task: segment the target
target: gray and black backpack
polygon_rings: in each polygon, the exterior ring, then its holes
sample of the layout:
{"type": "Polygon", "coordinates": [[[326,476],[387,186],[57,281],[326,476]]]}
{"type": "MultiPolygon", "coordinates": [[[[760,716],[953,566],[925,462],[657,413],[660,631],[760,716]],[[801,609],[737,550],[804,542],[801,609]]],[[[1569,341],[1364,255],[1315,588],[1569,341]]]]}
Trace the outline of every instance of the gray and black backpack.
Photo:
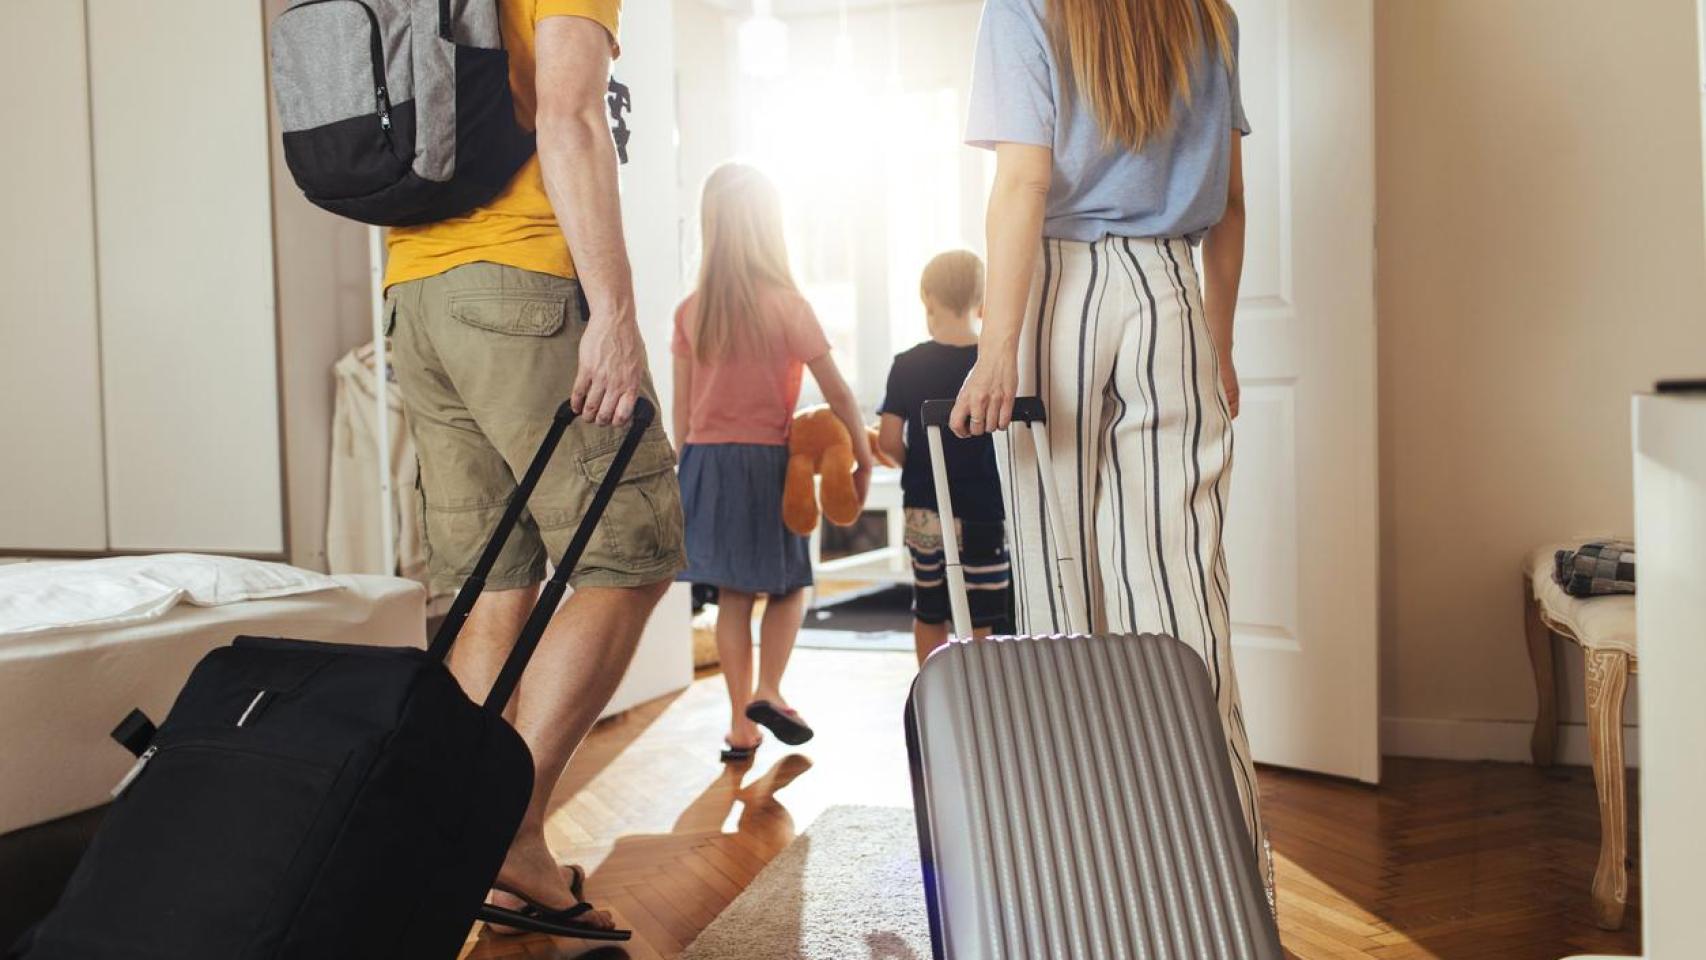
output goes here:
{"type": "MultiPolygon", "coordinates": [[[[327,210],[368,224],[396,226],[431,222],[466,213],[499,193],[535,150],[534,136],[516,122],[509,82],[509,66],[500,31],[497,0],[295,0],[273,22],[270,41],[273,79],[282,127],[285,158],[295,180],[310,201],[327,210]]],[[[613,82],[611,106],[615,114],[620,90],[613,82]]],[[[625,145],[626,129],[617,129],[618,147],[625,145]]]]}

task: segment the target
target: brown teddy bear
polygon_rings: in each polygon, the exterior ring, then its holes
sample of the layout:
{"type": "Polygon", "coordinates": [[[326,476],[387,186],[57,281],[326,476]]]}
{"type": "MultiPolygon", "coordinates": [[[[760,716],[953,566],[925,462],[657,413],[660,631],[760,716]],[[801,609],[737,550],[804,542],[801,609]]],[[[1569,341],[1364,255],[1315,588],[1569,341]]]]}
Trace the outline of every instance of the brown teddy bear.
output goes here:
{"type": "MultiPolygon", "coordinates": [[[[819,525],[819,496],[822,500],[822,515],[838,526],[849,526],[857,520],[862,509],[852,480],[855,466],[851,437],[846,427],[828,406],[818,405],[801,411],[794,416],[789,438],[789,459],[783,497],[783,516],[786,527],[800,536],[810,536],[819,525]],[[822,475],[821,494],[813,482],[814,475],[822,475]]],[[[880,462],[893,466],[892,462],[879,454],[880,462]]]]}

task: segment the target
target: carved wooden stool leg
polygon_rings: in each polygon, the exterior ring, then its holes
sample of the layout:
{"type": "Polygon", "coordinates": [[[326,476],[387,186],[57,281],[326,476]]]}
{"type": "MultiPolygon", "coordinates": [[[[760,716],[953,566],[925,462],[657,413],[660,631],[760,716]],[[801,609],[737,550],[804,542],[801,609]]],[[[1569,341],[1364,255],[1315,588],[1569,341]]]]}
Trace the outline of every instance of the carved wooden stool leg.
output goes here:
{"type": "Polygon", "coordinates": [[[1592,888],[1595,922],[1605,930],[1621,929],[1628,893],[1626,860],[1627,814],[1622,717],[1628,676],[1628,654],[1612,650],[1588,650],[1585,657],[1589,739],[1601,818],[1601,850],[1592,888]]]}
{"type": "Polygon", "coordinates": [[[1531,741],[1531,755],[1536,766],[1547,767],[1555,763],[1557,735],[1557,682],[1554,655],[1553,633],[1542,620],[1529,580],[1525,575],[1523,582],[1524,621],[1529,654],[1533,668],[1538,704],[1537,714],[1531,741]]]}

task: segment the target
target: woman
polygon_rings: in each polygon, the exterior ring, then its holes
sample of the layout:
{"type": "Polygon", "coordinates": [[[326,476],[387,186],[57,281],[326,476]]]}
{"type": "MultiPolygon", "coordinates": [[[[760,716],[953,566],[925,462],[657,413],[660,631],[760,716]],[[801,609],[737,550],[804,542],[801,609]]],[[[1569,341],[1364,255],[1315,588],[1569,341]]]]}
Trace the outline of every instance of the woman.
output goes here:
{"type": "Polygon", "coordinates": [[[718,586],[717,645],[731,704],[731,720],[722,755],[724,762],[746,762],[760,745],[760,724],[791,746],[809,740],[814,732],[781,695],[781,680],[803,618],[806,588],[813,583],[807,540],[783,526],[782,497],[788,459],[788,436],[805,369],[810,370],[824,397],[852,436],[856,464],[855,487],[862,504],[869,486],[872,458],[856,399],[838,369],[821,325],[793,282],[783,239],[781,205],[774,185],[755,168],[731,162],[714,170],[705,183],[702,201],[702,264],[696,289],[677,309],[673,343],[675,436],[682,445],[680,479],[686,525],[687,569],[679,579],[718,586]],[[760,623],[760,658],[756,689],[752,672],[752,617],[759,594],[768,598],[760,623]]]}
{"type": "MultiPolygon", "coordinates": [[[[950,425],[962,437],[1007,428],[1015,393],[1040,394],[1048,407],[1049,441],[1068,530],[1083,557],[1085,602],[1094,632],[1162,632],[1192,645],[1207,664],[1218,698],[1248,829],[1272,900],[1272,873],[1233,667],[1222,534],[1239,389],[1230,351],[1245,233],[1240,140],[1249,131],[1238,89],[1236,19],[1224,0],[988,0],[980,27],[967,140],[996,154],[997,170],[987,213],[988,272],[985,321],[977,360],[958,397],[950,425]],[[1201,241],[1207,297],[1200,290],[1191,248],[1201,241]]],[[[1043,633],[1063,628],[1052,608],[1038,476],[1027,444],[1007,444],[1003,454],[1021,630],[1043,633]]]]}

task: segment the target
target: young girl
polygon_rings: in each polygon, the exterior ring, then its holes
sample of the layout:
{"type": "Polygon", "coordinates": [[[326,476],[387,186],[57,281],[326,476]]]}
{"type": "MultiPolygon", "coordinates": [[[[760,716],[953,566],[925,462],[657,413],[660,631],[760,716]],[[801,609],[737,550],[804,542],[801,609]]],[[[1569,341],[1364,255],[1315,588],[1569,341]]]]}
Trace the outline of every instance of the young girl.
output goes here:
{"type": "Polygon", "coordinates": [[[686,523],[688,566],[678,579],[719,587],[717,643],[731,702],[731,722],[722,756],[726,763],[748,760],[761,742],[760,724],[788,744],[806,743],[814,732],[784,699],[779,686],[803,616],[805,589],[813,583],[806,540],[784,528],[781,509],[789,430],[805,369],[809,367],[825,399],[852,436],[856,463],[855,484],[861,504],[868,490],[872,457],[856,400],[830,354],[830,346],[812,310],[793,283],[782,235],[781,207],[775,187],[754,167],[731,163],[715,169],[706,181],[702,201],[702,262],[696,290],[677,308],[674,337],[674,432],[681,445],[680,479],[686,523]],[[762,617],[757,685],[753,683],[751,622],[755,598],[762,593],[769,598],[762,617]]]}

